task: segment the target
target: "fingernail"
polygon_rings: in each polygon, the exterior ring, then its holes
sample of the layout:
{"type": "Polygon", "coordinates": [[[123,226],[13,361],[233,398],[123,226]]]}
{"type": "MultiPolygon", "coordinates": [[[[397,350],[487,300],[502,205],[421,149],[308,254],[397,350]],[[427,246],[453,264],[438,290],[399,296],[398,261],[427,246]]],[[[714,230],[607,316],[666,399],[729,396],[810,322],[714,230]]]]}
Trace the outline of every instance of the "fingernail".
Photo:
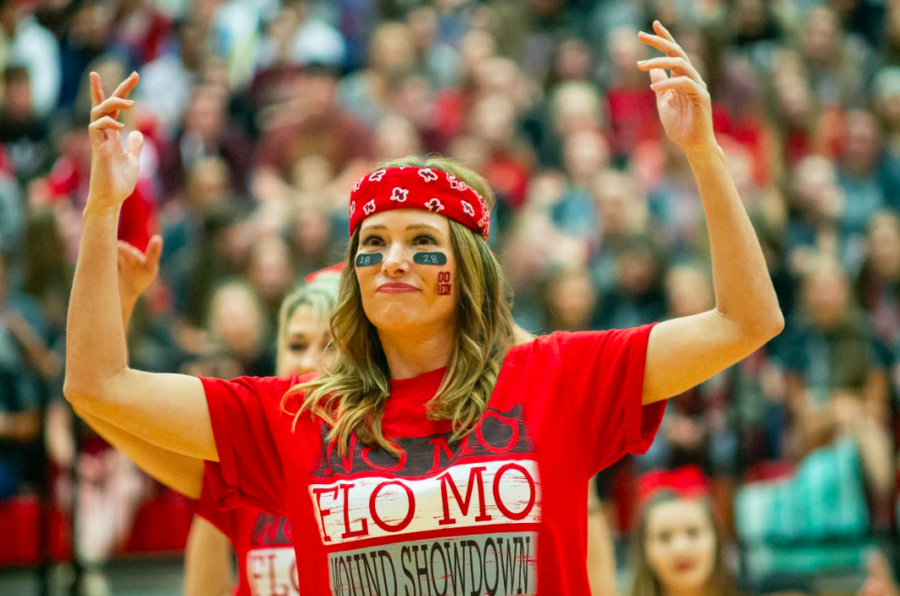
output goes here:
{"type": "Polygon", "coordinates": [[[643,65],[647,63],[647,60],[640,60],[636,62],[639,65],[643,65]]]}

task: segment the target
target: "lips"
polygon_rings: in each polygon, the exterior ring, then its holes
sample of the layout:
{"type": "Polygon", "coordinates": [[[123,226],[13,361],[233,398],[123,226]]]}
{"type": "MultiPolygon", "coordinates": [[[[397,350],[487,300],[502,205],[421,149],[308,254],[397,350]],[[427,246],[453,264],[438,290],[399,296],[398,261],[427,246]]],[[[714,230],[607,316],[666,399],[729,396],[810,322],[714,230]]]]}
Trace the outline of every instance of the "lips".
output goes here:
{"type": "Polygon", "coordinates": [[[682,573],[691,571],[695,567],[695,563],[692,561],[681,561],[676,564],[675,568],[677,572],[682,573]]]}
{"type": "Polygon", "coordinates": [[[418,288],[408,284],[393,282],[383,284],[377,288],[377,292],[381,293],[396,294],[419,292],[418,288]]]}

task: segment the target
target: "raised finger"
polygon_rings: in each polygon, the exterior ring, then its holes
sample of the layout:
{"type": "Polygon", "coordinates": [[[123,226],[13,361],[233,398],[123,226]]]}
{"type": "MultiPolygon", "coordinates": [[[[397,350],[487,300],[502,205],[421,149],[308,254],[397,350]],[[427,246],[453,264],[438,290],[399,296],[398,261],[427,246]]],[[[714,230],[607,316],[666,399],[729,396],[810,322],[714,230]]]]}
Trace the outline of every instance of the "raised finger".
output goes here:
{"type": "Polygon", "coordinates": [[[653,22],[653,28],[657,35],[674,43],[677,45],[673,35],[671,33],[658,19],[653,22]]]}
{"type": "Polygon", "coordinates": [[[124,124],[109,116],[104,116],[89,125],[89,129],[98,130],[120,130],[124,128],[124,124]]]}
{"type": "Polygon", "coordinates": [[[101,104],[105,98],[102,88],[102,84],[98,73],[92,71],[89,75],[91,96],[92,100],[92,107],[95,107],[101,104]]]}
{"type": "Polygon", "coordinates": [[[656,82],[651,85],[652,90],[659,93],[671,90],[681,91],[690,94],[701,96],[708,96],[707,90],[694,80],[686,76],[680,76],[676,77],[671,77],[665,80],[656,82]]]}
{"type": "Polygon", "coordinates": [[[638,33],[640,41],[653,47],[671,57],[681,57],[687,59],[687,54],[677,43],[670,41],[659,36],[643,32],[638,33]]]}
{"type": "Polygon", "coordinates": [[[132,108],[134,104],[134,100],[125,99],[113,96],[107,99],[92,109],[91,114],[93,120],[107,115],[117,118],[119,110],[124,110],[132,108]]]}
{"type": "Polygon", "coordinates": [[[672,70],[674,76],[684,75],[688,76],[702,85],[707,86],[699,74],[690,62],[682,58],[661,57],[652,59],[639,61],[637,64],[640,70],[648,71],[654,69],[667,69],[672,70]]]}
{"type": "Polygon", "coordinates": [[[139,80],[139,76],[137,72],[133,72],[125,80],[121,82],[112,95],[116,97],[127,98],[130,93],[136,86],[139,80]]]}

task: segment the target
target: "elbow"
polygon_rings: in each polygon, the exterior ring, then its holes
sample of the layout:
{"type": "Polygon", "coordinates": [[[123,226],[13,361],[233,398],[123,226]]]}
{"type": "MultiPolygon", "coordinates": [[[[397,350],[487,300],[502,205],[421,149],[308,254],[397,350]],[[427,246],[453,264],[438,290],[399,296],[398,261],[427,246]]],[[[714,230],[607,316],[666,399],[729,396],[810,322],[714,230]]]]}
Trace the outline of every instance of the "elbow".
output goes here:
{"type": "Polygon", "coordinates": [[[768,309],[764,316],[758,318],[751,326],[747,334],[752,337],[753,343],[760,347],[779,335],[783,330],[785,326],[785,320],[780,307],[776,304],[773,308],[768,309]]]}
{"type": "Polygon", "coordinates": [[[63,394],[69,403],[76,409],[82,406],[85,401],[85,397],[89,392],[85,391],[82,386],[67,373],[65,377],[63,389],[63,394]]]}

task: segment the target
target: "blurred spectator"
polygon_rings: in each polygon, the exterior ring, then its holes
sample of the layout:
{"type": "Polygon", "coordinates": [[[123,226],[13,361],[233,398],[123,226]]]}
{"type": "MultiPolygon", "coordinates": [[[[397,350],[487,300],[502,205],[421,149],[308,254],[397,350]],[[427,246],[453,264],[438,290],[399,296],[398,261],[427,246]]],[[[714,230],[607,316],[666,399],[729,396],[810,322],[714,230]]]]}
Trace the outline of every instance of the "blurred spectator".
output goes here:
{"type": "Polygon", "coordinates": [[[240,281],[231,281],[216,289],[212,296],[210,306],[209,333],[222,351],[221,354],[231,361],[237,376],[247,375],[254,376],[270,376],[274,374],[275,355],[271,348],[273,342],[269,341],[270,330],[261,304],[250,286],[240,281]]]}
{"type": "MultiPolygon", "coordinates": [[[[892,212],[879,212],[874,215],[868,225],[865,256],[857,282],[858,298],[869,314],[874,332],[880,341],[890,350],[895,364],[900,362],[900,216],[892,212]]],[[[894,377],[895,394],[900,380],[894,377]]]]}
{"type": "MultiPolygon", "coordinates": [[[[662,425],[661,432],[645,456],[637,458],[639,467],[645,471],[656,468],[673,469],[686,465],[695,465],[708,477],[731,477],[736,473],[738,443],[730,403],[729,371],[723,371],[699,385],[671,399],[662,425]]],[[[693,264],[674,265],[667,273],[665,287],[668,318],[675,318],[695,315],[712,310],[715,306],[712,284],[706,272],[709,268],[693,264]]]]}
{"type": "Polygon", "coordinates": [[[632,541],[632,558],[634,574],[629,595],[634,596],[659,596],[675,593],[691,596],[710,594],[737,596],[736,581],[727,563],[726,534],[721,528],[710,503],[696,487],[679,487],[673,490],[663,489],[648,498],[642,508],[632,541]]]}
{"type": "Polygon", "coordinates": [[[857,440],[870,486],[876,498],[883,502],[892,488],[893,476],[887,429],[888,415],[888,365],[883,347],[878,342],[868,321],[853,300],[847,275],[837,262],[826,257],[813,259],[803,281],[802,307],[792,321],[780,355],[786,369],[786,397],[792,420],[795,457],[801,457],[817,447],[831,443],[835,438],[849,434],[857,440]]]}
{"type": "Polygon", "coordinates": [[[13,0],[4,0],[0,5],[0,39],[5,50],[5,64],[10,65],[21,65],[27,68],[30,77],[33,101],[35,110],[40,117],[48,116],[57,106],[57,101],[61,99],[61,84],[70,74],[61,63],[59,43],[52,33],[40,24],[13,0]]]}
{"type": "Polygon", "coordinates": [[[842,226],[846,234],[859,234],[864,231],[866,223],[873,213],[883,207],[888,207],[900,212],[900,200],[895,192],[900,185],[900,157],[885,153],[881,134],[876,119],[868,112],[857,110],[847,113],[840,157],[839,181],[845,196],[845,208],[842,220],[842,226]]]}
{"type": "Polygon", "coordinates": [[[285,112],[281,122],[273,122],[271,128],[264,130],[260,139],[252,183],[253,193],[259,200],[284,199],[292,192],[289,183],[293,165],[303,158],[313,155],[320,155],[326,159],[335,172],[340,172],[356,159],[364,159],[371,156],[371,131],[356,117],[336,104],[338,73],[331,68],[322,66],[309,66],[298,81],[297,93],[298,103],[289,113],[285,112]]]}
{"type": "Polygon", "coordinates": [[[850,42],[846,37],[840,26],[837,15],[827,6],[812,6],[803,18],[804,25],[799,30],[799,48],[809,72],[813,90],[818,99],[827,107],[840,107],[857,108],[865,105],[865,89],[867,61],[864,47],[850,42]]]}
{"type": "Polygon", "coordinates": [[[171,20],[147,0],[117,0],[112,29],[115,35],[115,45],[121,46],[127,49],[138,64],[143,64],[154,60],[160,56],[164,50],[171,28],[171,20]]]}
{"type": "Polygon", "coordinates": [[[664,270],[663,259],[652,238],[642,235],[632,235],[622,246],[616,258],[616,285],[602,295],[600,302],[600,309],[594,327],[600,329],[620,329],[643,325],[662,319],[665,311],[662,283],[664,270]]]}
{"type": "Polygon", "coordinates": [[[606,82],[606,99],[609,113],[613,150],[616,155],[624,156],[632,151],[642,142],[659,140],[662,132],[656,108],[656,97],[648,85],[649,76],[634,67],[637,61],[645,59],[647,55],[646,46],[639,41],[635,30],[623,27],[611,31],[607,51],[610,66],[606,82]]]}
{"type": "Polygon", "coordinates": [[[294,269],[288,244],[280,237],[275,235],[269,235],[260,238],[253,246],[250,251],[247,269],[247,278],[261,305],[265,319],[265,326],[269,329],[277,328],[279,309],[283,300],[294,287],[295,281],[293,273],[294,269]]]}
{"type": "Polygon", "coordinates": [[[10,255],[18,249],[23,233],[23,223],[25,215],[25,204],[22,191],[17,179],[14,165],[1,144],[0,147],[0,259],[5,255],[10,255]]]}
{"type": "Polygon", "coordinates": [[[398,22],[387,22],[377,26],[372,35],[366,68],[358,71],[341,80],[338,93],[338,101],[343,108],[355,114],[369,126],[374,126],[380,118],[384,116],[388,109],[388,98],[398,80],[398,76],[414,68],[416,64],[416,48],[412,30],[407,24],[398,22]]]}
{"type": "Polygon", "coordinates": [[[39,116],[35,109],[29,71],[23,66],[7,66],[3,72],[2,104],[0,102],[0,140],[13,164],[19,183],[26,184],[37,177],[46,173],[52,163],[53,157],[48,118],[39,116]]]}
{"type": "Polygon", "coordinates": [[[252,147],[241,129],[230,120],[227,113],[228,99],[227,90],[213,84],[195,85],[180,128],[169,143],[161,149],[160,175],[166,198],[171,199],[184,187],[186,172],[190,171],[198,161],[210,157],[221,157],[228,170],[231,193],[244,198],[246,190],[246,177],[252,154],[252,147]]]}
{"type": "Polygon", "coordinates": [[[576,267],[567,267],[563,266],[551,273],[546,281],[546,287],[543,292],[546,297],[546,307],[547,311],[545,324],[547,329],[570,331],[584,331],[592,329],[593,317],[597,305],[598,295],[592,284],[589,272],[584,266],[576,267]]]}
{"type": "Polygon", "coordinates": [[[622,247],[627,245],[629,238],[637,234],[649,233],[650,227],[647,199],[640,191],[634,179],[628,174],[612,170],[606,170],[597,175],[591,186],[596,216],[595,228],[598,232],[598,249],[592,260],[592,278],[596,286],[604,292],[612,289],[616,283],[616,259],[622,247]]]}
{"type": "MultiPolygon", "coordinates": [[[[84,84],[90,63],[102,55],[113,49],[111,32],[114,15],[113,6],[101,0],[88,0],[77,5],[72,16],[71,22],[60,48],[60,57],[62,76],[62,84],[59,94],[59,106],[77,111],[80,107],[74,105],[80,89],[84,84]]],[[[40,97],[37,86],[35,86],[35,96],[36,100],[40,97]]]]}
{"type": "Polygon", "coordinates": [[[840,232],[839,223],[842,217],[845,201],[843,193],[837,182],[837,175],[833,163],[824,157],[815,156],[804,159],[794,169],[789,192],[788,212],[789,218],[786,231],[787,258],[792,272],[799,275],[807,271],[809,261],[815,253],[827,254],[846,262],[846,249],[844,245],[844,237],[840,232]]]}
{"type": "Polygon", "coordinates": [[[142,78],[141,83],[137,89],[137,99],[147,109],[154,114],[168,130],[174,130],[190,99],[191,89],[201,71],[207,52],[205,41],[206,29],[204,23],[196,20],[186,20],[175,23],[173,30],[175,37],[172,49],[155,60],[142,65],[140,72],[142,78]]]}
{"type": "Polygon", "coordinates": [[[885,150],[895,156],[900,156],[900,68],[891,66],[880,70],[873,82],[872,91],[874,113],[878,118],[881,131],[885,138],[885,150]]]}
{"type": "Polygon", "coordinates": [[[458,53],[454,46],[446,41],[438,39],[438,32],[439,20],[437,11],[433,6],[421,5],[409,10],[406,20],[413,38],[417,57],[418,69],[425,73],[428,80],[435,89],[442,89],[457,83],[459,63],[458,53]]]}

